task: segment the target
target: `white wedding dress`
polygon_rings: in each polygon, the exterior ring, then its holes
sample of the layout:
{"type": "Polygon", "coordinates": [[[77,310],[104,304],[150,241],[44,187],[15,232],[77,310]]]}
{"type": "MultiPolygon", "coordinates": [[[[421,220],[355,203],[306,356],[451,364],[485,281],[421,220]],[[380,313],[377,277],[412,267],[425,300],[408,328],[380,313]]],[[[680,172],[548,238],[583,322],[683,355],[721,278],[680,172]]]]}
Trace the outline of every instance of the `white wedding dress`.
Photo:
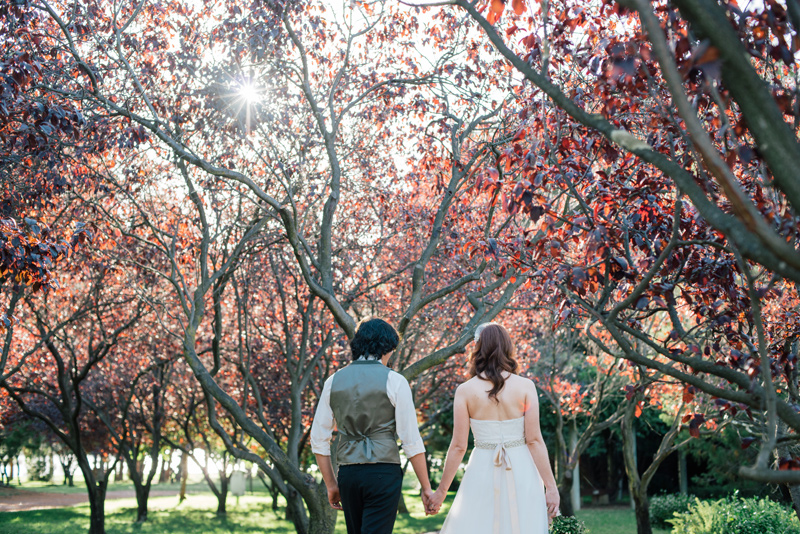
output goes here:
{"type": "Polygon", "coordinates": [[[470,425],[475,441],[475,447],[471,455],[455,499],[442,528],[441,534],[548,534],[548,522],[543,483],[525,441],[523,417],[504,421],[470,420],[470,425]]]}

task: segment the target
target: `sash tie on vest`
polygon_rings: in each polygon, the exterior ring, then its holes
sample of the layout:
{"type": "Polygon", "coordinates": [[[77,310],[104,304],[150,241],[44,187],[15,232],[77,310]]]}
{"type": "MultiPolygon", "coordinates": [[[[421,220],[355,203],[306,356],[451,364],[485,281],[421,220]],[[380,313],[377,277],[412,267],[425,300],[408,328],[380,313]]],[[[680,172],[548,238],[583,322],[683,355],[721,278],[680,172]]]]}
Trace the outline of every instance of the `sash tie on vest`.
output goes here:
{"type": "Polygon", "coordinates": [[[506,483],[511,530],[513,534],[520,534],[520,528],[517,498],[511,462],[507,450],[509,448],[525,445],[525,439],[501,443],[476,442],[475,447],[485,449],[493,449],[494,477],[494,521],[493,530],[494,534],[500,534],[500,523],[502,502],[501,501],[501,486],[504,477],[506,483]]]}
{"type": "Polygon", "coordinates": [[[342,433],[339,434],[339,440],[349,442],[359,442],[363,443],[364,456],[368,463],[376,461],[374,451],[376,441],[391,441],[396,447],[396,435],[394,430],[390,429],[380,429],[367,434],[359,433],[355,435],[349,435],[342,433]]]}

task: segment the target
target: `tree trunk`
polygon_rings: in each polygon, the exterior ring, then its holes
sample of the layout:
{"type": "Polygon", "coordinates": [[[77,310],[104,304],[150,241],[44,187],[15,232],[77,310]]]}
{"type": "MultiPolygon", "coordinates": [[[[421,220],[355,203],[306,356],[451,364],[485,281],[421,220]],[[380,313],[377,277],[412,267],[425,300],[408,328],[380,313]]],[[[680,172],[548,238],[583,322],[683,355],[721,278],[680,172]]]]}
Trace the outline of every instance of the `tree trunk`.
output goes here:
{"type": "Polygon", "coordinates": [[[63,485],[67,485],[70,487],[74,487],[74,473],[73,466],[74,458],[68,455],[66,460],[60,460],[60,461],[64,475],[64,480],[63,485]]]}
{"type": "Polygon", "coordinates": [[[632,497],[634,502],[637,527],[637,534],[652,534],[652,528],[650,523],[649,506],[649,502],[646,491],[637,491],[632,497]]]}
{"type": "Polygon", "coordinates": [[[90,523],[89,534],[105,534],[104,523],[104,509],[105,491],[102,491],[103,495],[101,497],[98,490],[98,494],[93,497],[90,496],[90,523]]]}
{"type": "Polygon", "coordinates": [[[572,496],[573,492],[572,488],[574,483],[572,470],[568,470],[565,465],[564,470],[564,474],[561,483],[558,487],[560,498],[560,511],[562,515],[570,517],[575,515],[575,511],[572,500],[572,496]]]}
{"type": "Polygon", "coordinates": [[[182,503],[186,498],[186,486],[188,475],[188,456],[186,452],[182,451],[181,455],[180,466],[180,482],[181,480],[180,488],[179,503],[182,503]]]}
{"type": "Polygon", "coordinates": [[[687,459],[687,455],[684,449],[679,449],[679,479],[680,493],[683,495],[688,495],[688,482],[687,459]]]}
{"type": "Polygon", "coordinates": [[[220,471],[220,489],[217,495],[218,503],[218,507],[216,513],[219,516],[225,516],[227,513],[226,506],[226,502],[227,498],[229,477],[225,471],[220,471]]]}
{"type": "MultiPolygon", "coordinates": [[[[309,523],[307,532],[302,532],[298,529],[296,534],[333,534],[337,518],[337,511],[328,504],[327,491],[323,482],[316,484],[316,499],[319,506],[313,507],[310,506],[309,523]],[[318,508],[321,512],[317,512],[312,508],[318,508]]],[[[298,499],[301,503],[302,507],[302,499],[298,499]]]]}
{"type": "Polygon", "coordinates": [[[787,485],[788,490],[792,501],[794,510],[796,515],[800,518],[800,485],[787,485]]]}
{"type": "Polygon", "coordinates": [[[638,397],[627,409],[620,428],[623,442],[623,454],[632,506],[635,513],[637,525],[637,534],[652,534],[652,529],[650,525],[649,508],[649,502],[647,496],[647,484],[643,484],[638,469],[634,411],[638,397]]]}
{"type": "Polygon", "coordinates": [[[89,534],[105,534],[104,521],[104,505],[107,487],[106,482],[103,476],[95,478],[93,469],[87,457],[80,451],[75,451],[76,453],[78,466],[83,474],[88,494],[90,509],[90,519],[89,534]]]}
{"type": "Polygon", "coordinates": [[[137,516],[136,523],[143,523],[147,521],[148,511],[148,505],[150,486],[149,484],[137,484],[135,488],[137,503],[137,516]]]}
{"type": "MultiPolygon", "coordinates": [[[[800,485],[786,485],[792,501],[794,510],[796,515],[800,518],[800,485]]],[[[791,457],[793,452],[787,444],[781,444],[776,449],[777,456],[784,457],[791,457]]],[[[785,424],[781,423],[778,430],[782,433],[786,433],[787,428],[785,424]]]]}
{"type": "MultiPolygon", "coordinates": [[[[273,512],[277,512],[279,507],[278,500],[280,494],[279,490],[277,486],[274,482],[270,480],[270,484],[271,485],[267,486],[272,497],[272,508],[273,512]]],[[[266,485],[264,478],[259,477],[261,481],[266,485]]]]}
{"type": "Polygon", "coordinates": [[[405,501],[404,496],[401,491],[400,497],[398,503],[398,513],[406,515],[410,513],[408,509],[405,501]]]}
{"type": "MultiPolygon", "coordinates": [[[[573,513],[581,509],[580,494],[580,458],[572,458],[575,466],[572,471],[572,475],[571,502],[573,510],[573,513]]],[[[571,452],[570,457],[577,455],[577,441],[578,443],[576,423],[574,419],[570,431],[570,444],[571,452]]]]}
{"type": "Polygon", "coordinates": [[[151,482],[157,468],[157,465],[151,465],[151,470],[146,480],[144,474],[144,462],[132,456],[129,451],[125,451],[124,458],[130,473],[130,477],[134,487],[137,504],[137,514],[136,523],[142,523],[147,522],[149,493],[151,488],[151,482]]]}

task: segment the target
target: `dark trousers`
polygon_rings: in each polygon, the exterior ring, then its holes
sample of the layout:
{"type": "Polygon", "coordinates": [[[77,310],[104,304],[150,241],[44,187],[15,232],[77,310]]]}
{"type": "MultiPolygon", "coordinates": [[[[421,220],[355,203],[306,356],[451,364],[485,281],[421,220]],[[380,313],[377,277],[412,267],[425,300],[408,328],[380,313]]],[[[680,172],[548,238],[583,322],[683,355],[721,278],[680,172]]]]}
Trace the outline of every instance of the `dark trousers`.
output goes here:
{"type": "Polygon", "coordinates": [[[338,485],[348,534],[391,534],[396,517],[402,486],[402,470],[399,464],[378,463],[380,464],[357,464],[340,466],[338,470],[338,485]]]}

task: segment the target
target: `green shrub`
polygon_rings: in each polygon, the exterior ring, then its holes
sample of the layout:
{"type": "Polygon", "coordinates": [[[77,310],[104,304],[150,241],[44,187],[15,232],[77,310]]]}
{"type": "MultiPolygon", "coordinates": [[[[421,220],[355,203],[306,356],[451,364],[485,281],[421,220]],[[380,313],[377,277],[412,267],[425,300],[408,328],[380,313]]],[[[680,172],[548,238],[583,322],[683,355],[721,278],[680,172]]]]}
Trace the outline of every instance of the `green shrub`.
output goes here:
{"type": "Polygon", "coordinates": [[[743,499],[735,494],[731,497],[716,501],[701,501],[696,499],[687,512],[677,515],[667,522],[673,525],[672,534],[800,534],[800,522],[794,512],[780,504],[765,498],[755,498],[743,499]]]}
{"type": "Polygon", "coordinates": [[[583,522],[575,517],[558,516],[554,519],[550,529],[550,534],[589,534],[589,531],[583,522]]]}
{"type": "Polygon", "coordinates": [[[688,511],[691,504],[695,501],[695,497],[691,495],[675,494],[664,494],[652,497],[650,501],[650,521],[652,526],[663,529],[669,529],[670,527],[666,520],[672,519],[676,513],[683,513],[688,511]]]}

